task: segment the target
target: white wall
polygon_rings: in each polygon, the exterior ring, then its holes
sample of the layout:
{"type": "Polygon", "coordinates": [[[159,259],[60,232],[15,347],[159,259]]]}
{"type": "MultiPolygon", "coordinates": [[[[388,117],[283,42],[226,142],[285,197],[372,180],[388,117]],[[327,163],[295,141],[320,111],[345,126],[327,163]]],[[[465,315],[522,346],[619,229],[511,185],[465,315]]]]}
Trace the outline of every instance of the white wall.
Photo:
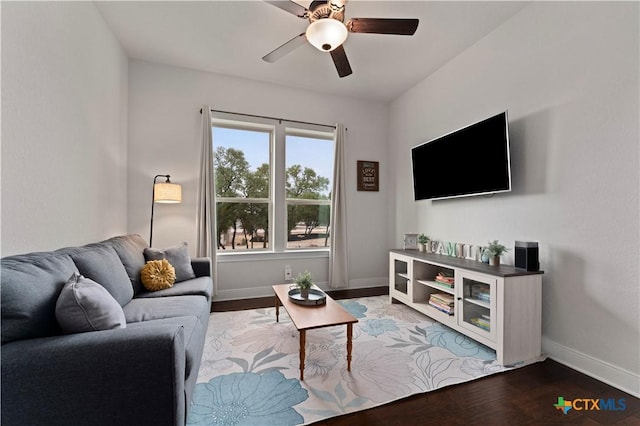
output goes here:
{"type": "Polygon", "coordinates": [[[3,256],[31,251],[47,250],[96,241],[126,232],[126,189],[127,59],[119,44],[91,2],[2,2],[2,91],[1,250],[3,256]]]}
{"type": "MultiPolygon", "coordinates": [[[[385,184],[389,166],[386,159],[388,108],[383,103],[367,102],[278,86],[244,79],[132,60],[129,75],[129,232],[141,233],[148,240],[152,182],[155,174],[171,174],[173,182],[183,184],[183,203],[178,205],[155,205],[153,246],[164,247],[186,241],[193,249],[196,237],[195,219],[200,147],[201,117],[199,110],[204,103],[215,109],[327,124],[342,122],[348,127],[347,138],[348,228],[350,286],[387,285],[386,251],[387,231],[386,219],[389,190],[385,184]],[[356,160],[379,160],[383,185],[377,193],[356,192],[356,160]]],[[[218,299],[273,295],[270,285],[284,282],[284,264],[292,265],[294,275],[306,269],[311,271],[316,281],[321,284],[327,281],[328,262],[326,257],[306,259],[281,259],[237,262],[220,256],[218,275],[218,299]]]]}
{"type": "MultiPolygon", "coordinates": [[[[436,239],[481,244],[496,238],[513,248],[514,240],[539,241],[543,283],[543,350],[558,360],[638,395],[640,391],[639,242],[639,7],[638,3],[535,2],[391,104],[390,112],[391,168],[396,171],[390,186],[396,198],[390,209],[391,246],[400,246],[402,232],[426,232],[436,239]],[[408,148],[506,109],[509,113],[512,154],[513,192],[489,198],[477,197],[450,200],[413,202],[408,148]]],[[[447,179],[465,172],[455,169],[455,159],[451,159],[452,170],[447,179]]],[[[513,264],[513,249],[503,261],[513,264]]]]}

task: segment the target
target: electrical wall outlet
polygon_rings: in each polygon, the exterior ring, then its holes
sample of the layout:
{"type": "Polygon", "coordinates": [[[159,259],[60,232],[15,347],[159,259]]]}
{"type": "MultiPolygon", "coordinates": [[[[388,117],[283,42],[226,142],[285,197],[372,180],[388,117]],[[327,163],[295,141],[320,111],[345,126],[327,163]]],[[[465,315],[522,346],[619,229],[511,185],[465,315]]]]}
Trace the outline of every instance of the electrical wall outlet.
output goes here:
{"type": "Polygon", "coordinates": [[[285,281],[286,280],[292,280],[292,270],[290,265],[285,265],[284,274],[285,281]]]}

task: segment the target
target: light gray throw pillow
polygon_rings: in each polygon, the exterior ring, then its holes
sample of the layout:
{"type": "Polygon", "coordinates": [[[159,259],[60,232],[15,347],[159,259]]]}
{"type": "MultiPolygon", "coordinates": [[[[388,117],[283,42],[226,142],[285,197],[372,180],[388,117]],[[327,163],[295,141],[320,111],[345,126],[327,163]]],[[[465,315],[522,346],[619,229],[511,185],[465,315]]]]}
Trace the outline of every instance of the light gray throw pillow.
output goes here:
{"type": "Polygon", "coordinates": [[[118,302],[122,307],[130,302],[134,293],[132,285],[126,270],[115,249],[105,243],[94,243],[78,248],[71,256],[78,269],[79,273],[104,287],[118,302]]]}
{"type": "Polygon", "coordinates": [[[63,288],[57,300],[55,314],[62,331],[67,334],[121,328],[126,328],[126,321],[122,307],[104,287],[97,283],[74,272],[63,288]]]}
{"type": "Polygon", "coordinates": [[[165,259],[174,267],[176,276],[175,283],[195,278],[195,274],[192,266],[187,244],[188,243],[184,242],[181,244],[163,249],[151,248],[144,248],[144,254],[146,261],[157,260],[161,260],[165,259]]]}

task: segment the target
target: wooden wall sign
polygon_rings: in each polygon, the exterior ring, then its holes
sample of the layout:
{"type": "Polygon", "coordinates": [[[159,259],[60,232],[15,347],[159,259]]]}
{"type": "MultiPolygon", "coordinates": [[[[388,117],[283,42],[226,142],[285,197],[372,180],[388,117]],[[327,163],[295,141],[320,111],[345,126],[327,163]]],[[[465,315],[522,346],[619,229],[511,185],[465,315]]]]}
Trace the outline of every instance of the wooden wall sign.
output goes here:
{"type": "Polygon", "coordinates": [[[357,191],[379,191],[379,162],[375,161],[357,161],[357,191]]]}

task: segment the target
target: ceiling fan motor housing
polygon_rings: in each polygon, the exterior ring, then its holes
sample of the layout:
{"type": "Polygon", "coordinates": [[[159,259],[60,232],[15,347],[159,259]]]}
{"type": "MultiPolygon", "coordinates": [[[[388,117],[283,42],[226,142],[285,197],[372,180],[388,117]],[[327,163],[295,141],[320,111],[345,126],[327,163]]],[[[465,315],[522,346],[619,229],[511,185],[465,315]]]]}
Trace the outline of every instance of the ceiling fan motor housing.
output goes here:
{"type": "Polygon", "coordinates": [[[343,4],[338,4],[338,2],[316,0],[311,3],[309,8],[310,12],[308,19],[312,23],[320,19],[329,18],[337,20],[343,23],[344,19],[344,12],[345,8],[343,4]]]}

